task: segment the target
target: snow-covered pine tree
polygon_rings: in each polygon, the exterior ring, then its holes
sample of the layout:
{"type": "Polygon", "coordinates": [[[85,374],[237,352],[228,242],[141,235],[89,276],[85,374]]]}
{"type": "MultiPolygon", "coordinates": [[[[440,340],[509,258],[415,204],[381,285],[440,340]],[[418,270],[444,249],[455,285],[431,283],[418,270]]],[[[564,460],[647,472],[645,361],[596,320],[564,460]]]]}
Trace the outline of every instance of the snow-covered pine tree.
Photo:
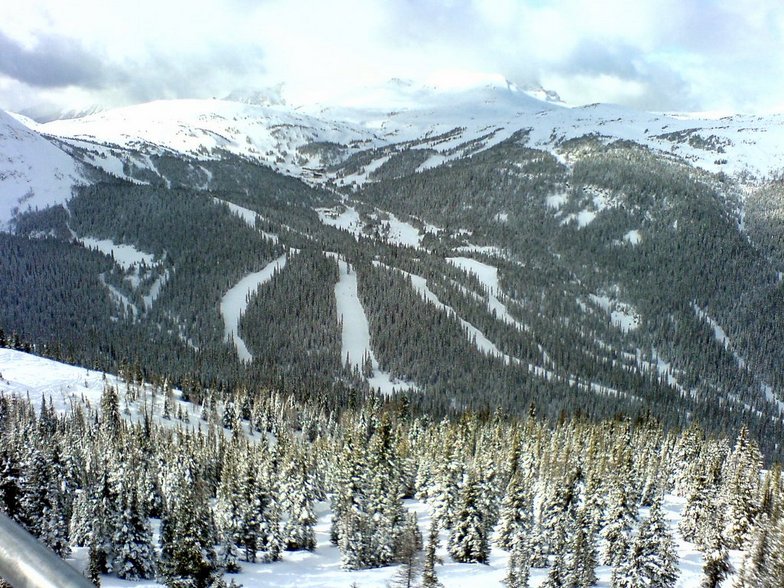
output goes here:
{"type": "Polygon", "coordinates": [[[529,556],[525,549],[523,542],[516,542],[512,548],[508,563],[506,576],[502,582],[505,588],[528,588],[530,576],[530,565],[529,556]]]}
{"type": "Polygon", "coordinates": [[[724,483],[722,490],[722,499],[727,504],[726,523],[726,537],[730,548],[741,548],[748,537],[759,511],[758,496],[760,481],[759,473],[762,463],[762,458],[756,443],[749,439],[748,430],[743,426],[739,434],[735,446],[727,461],[727,465],[723,475],[724,483]]]}
{"type": "Polygon", "coordinates": [[[402,545],[406,520],[405,509],[402,502],[402,494],[400,482],[400,474],[390,419],[386,413],[382,417],[370,441],[368,452],[366,494],[363,509],[373,522],[374,531],[370,537],[372,567],[388,565],[394,561],[399,561],[401,556],[407,556],[408,547],[402,545]]]}
{"type": "Polygon", "coordinates": [[[431,519],[431,523],[429,528],[427,544],[426,544],[422,575],[421,588],[444,588],[438,578],[435,569],[435,565],[441,562],[436,554],[439,543],[439,529],[435,521],[431,519]]]}
{"type": "Polygon", "coordinates": [[[533,526],[533,491],[530,485],[530,481],[524,478],[518,470],[511,478],[507,487],[505,496],[502,501],[497,534],[497,543],[502,549],[513,550],[519,543],[527,552],[529,535],[533,526]]]}
{"type": "Polygon", "coordinates": [[[459,507],[456,511],[448,544],[448,550],[454,561],[464,563],[487,563],[490,550],[487,524],[486,523],[487,515],[483,510],[483,502],[480,495],[480,483],[474,474],[470,474],[469,478],[460,495],[459,507]]]}
{"type": "Polygon", "coordinates": [[[286,485],[286,507],[288,514],[283,533],[285,548],[289,550],[314,550],[316,546],[314,526],[317,521],[313,506],[315,499],[315,491],[313,484],[308,462],[302,449],[297,449],[291,457],[283,479],[286,485]]]}
{"type": "Polygon", "coordinates": [[[684,539],[702,545],[709,530],[709,525],[715,524],[717,518],[716,513],[718,497],[716,488],[711,484],[706,471],[698,471],[694,475],[682,516],[679,525],[679,529],[684,539]]]}
{"type": "Polygon", "coordinates": [[[660,499],[657,498],[651,507],[648,518],[643,521],[630,545],[626,558],[613,570],[612,581],[612,588],[638,588],[642,586],[649,588],[673,588],[678,578],[677,556],[673,540],[663,516],[660,499]]]}
{"type": "Polygon", "coordinates": [[[764,514],[758,517],[756,526],[746,547],[746,552],[735,583],[736,588],[772,588],[781,586],[781,580],[784,576],[784,520],[780,517],[774,521],[764,514]]]}
{"type": "Polygon", "coordinates": [[[734,570],[729,558],[729,554],[719,521],[714,519],[712,526],[714,530],[711,537],[707,540],[704,552],[703,576],[700,588],[718,588],[721,584],[734,570]]]}
{"type": "Polygon", "coordinates": [[[601,532],[604,543],[601,559],[604,565],[617,566],[621,564],[629,549],[629,537],[637,516],[637,506],[630,496],[624,479],[619,475],[615,475],[611,481],[608,499],[608,511],[605,518],[606,523],[601,532]]]}
{"type": "Polygon", "coordinates": [[[166,508],[162,522],[161,535],[161,558],[159,566],[159,572],[165,584],[170,587],[189,586],[196,588],[208,588],[215,578],[217,567],[217,559],[214,549],[216,539],[212,532],[211,519],[204,485],[195,474],[195,466],[192,455],[180,454],[173,460],[171,482],[166,500],[166,508]]]}
{"type": "Polygon", "coordinates": [[[128,480],[126,485],[121,492],[120,502],[122,509],[119,519],[116,524],[113,540],[114,551],[112,564],[112,568],[119,578],[129,580],[151,579],[155,574],[155,554],[152,535],[147,514],[140,506],[132,480],[128,480]]]}
{"type": "Polygon", "coordinates": [[[564,540],[563,530],[573,528],[574,518],[576,514],[576,506],[579,496],[576,485],[578,476],[574,469],[560,474],[548,484],[547,489],[542,500],[540,515],[540,523],[542,531],[543,545],[545,555],[557,554],[563,552],[565,546],[560,543],[564,540]]]}
{"type": "Polygon", "coordinates": [[[585,504],[578,511],[574,528],[567,538],[568,546],[568,556],[566,562],[566,570],[564,574],[565,585],[575,588],[588,588],[597,582],[596,570],[598,557],[596,543],[597,533],[585,504]]]}

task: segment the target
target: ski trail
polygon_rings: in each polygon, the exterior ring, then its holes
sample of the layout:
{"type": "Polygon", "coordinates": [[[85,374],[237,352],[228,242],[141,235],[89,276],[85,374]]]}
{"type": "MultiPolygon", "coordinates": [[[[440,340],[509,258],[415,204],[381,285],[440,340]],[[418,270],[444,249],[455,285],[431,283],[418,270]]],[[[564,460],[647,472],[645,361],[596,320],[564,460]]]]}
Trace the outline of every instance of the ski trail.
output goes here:
{"type": "MultiPolygon", "coordinates": [[[[353,368],[363,372],[368,357],[372,370],[371,374],[365,376],[370,386],[379,390],[383,393],[388,394],[398,391],[417,388],[415,384],[394,379],[389,373],[382,370],[372,350],[368,320],[358,296],[356,273],[351,270],[347,262],[338,259],[340,271],[340,278],[334,289],[338,316],[342,322],[341,343],[341,355],[349,364],[353,368]]],[[[334,258],[338,257],[333,254],[327,254],[334,258]]]]}
{"type": "Polygon", "coordinates": [[[247,307],[250,296],[263,284],[270,280],[273,276],[275,271],[284,268],[288,257],[284,254],[267,265],[261,270],[248,275],[243,278],[224,295],[220,304],[220,312],[224,322],[224,335],[226,342],[233,342],[240,359],[245,362],[251,362],[253,358],[245,343],[238,334],[240,320],[247,307]]]}

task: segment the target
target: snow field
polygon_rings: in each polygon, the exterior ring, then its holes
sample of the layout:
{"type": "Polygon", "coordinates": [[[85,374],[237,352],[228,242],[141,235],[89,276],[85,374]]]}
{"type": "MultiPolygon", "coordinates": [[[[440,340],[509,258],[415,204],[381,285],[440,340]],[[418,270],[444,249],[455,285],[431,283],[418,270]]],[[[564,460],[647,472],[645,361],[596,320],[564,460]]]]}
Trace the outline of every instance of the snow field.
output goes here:
{"type": "MultiPolygon", "coordinates": [[[[384,241],[393,245],[420,248],[424,237],[420,230],[409,223],[401,220],[392,213],[378,210],[368,216],[371,220],[380,224],[379,235],[384,241]]],[[[357,240],[361,236],[368,236],[365,230],[369,223],[364,220],[360,214],[354,207],[347,205],[332,208],[315,208],[321,223],[351,233],[357,240]]],[[[425,232],[437,232],[437,228],[431,225],[425,227],[425,232]]]]}
{"type": "Polygon", "coordinates": [[[101,240],[90,237],[83,237],[78,240],[87,248],[97,250],[113,258],[115,262],[119,265],[126,271],[143,264],[149,266],[153,265],[155,256],[153,254],[144,252],[129,244],[115,244],[111,239],[103,239],[101,240]]]}

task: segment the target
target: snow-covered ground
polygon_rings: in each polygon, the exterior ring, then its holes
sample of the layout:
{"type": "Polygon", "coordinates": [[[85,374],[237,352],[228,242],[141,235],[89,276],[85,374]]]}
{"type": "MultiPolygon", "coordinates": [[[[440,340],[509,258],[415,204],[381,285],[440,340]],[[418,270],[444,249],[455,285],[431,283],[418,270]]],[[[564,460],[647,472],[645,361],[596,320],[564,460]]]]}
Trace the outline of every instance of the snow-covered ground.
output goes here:
{"type": "Polygon", "coordinates": [[[606,295],[589,294],[589,297],[593,303],[601,308],[610,315],[611,324],[624,333],[634,330],[638,328],[641,320],[640,316],[636,310],[631,304],[613,299],[606,295]]]}
{"type": "Polygon", "coordinates": [[[83,237],[78,240],[87,248],[97,250],[113,258],[115,262],[127,271],[138,265],[144,264],[148,266],[153,265],[155,256],[150,253],[144,252],[129,244],[117,244],[109,239],[97,239],[90,237],[83,237]]]}
{"type": "Polygon", "coordinates": [[[250,274],[244,277],[223,296],[220,305],[220,312],[224,322],[224,335],[226,342],[233,342],[239,357],[243,361],[251,361],[253,358],[245,343],[238,334],[240,321],[246,309],[251,295],[262,285],[273,277],[275,272],[285,267],[288,255],[284,254],[275,260],[267,264],[262,270],[250,274]]]}
{"type": "Polygon", "coordinates": [[[340,278],[334,288],[338,318],[342,322],[341,341],[341,354],[343,361],[348,363],[362,375],[365,361],[368,357],[372,368],[372,373],[366,377],[368,384],[386,394],[416,388],[415,384],[398,380],[381,369],[372,349],[369,325],[357,291],[357,275],[344,260],[338,259],[340,271],[340,278]]]}
{"type": "MultiPolygon", "coordinates": [[[[123,416],[133,422],[141,421],[145,412],[166,426],[175,426],[174,422],[161,419],[163,409],[164,395],[149,385],[140,386],[135,400],[130,401],[126,394],[128,385],[118,376],[62,363],[11,349],[0,348],[0,394],[9,397],[28,398],[36,408],[40,408],[44,399],[60,413],[65,413],[77,405],[86,405],[98,407],[101,396],[106,386],[113,386],[120,394],[120,408],[123,416]]],[[[179,409],[193,421],[197,420],[198,406],[180,400],[180,391],[172,390],[173,410],[179,409]]]]}
{"type": "MultiPolygon", "coordinates": [[[[346,204],[331,208],[317,208],[316,211],[321,222],[326,225],[349,232],[357,239],[361,236],[371,236],[367,230],[369,226],[376,226],[377,231],[375,235],[389,244],[417,248],[421,248],[424,235],[418,228],[388,212],[377,210],[364,220],[358,211],[353,207],[346,204]]],[[[437,232],[437,228],[430,225],[425,227],[425,232],[437,232]]]]}
{"type": "Polygon", "coordinates": [[[320,222],[324,224],[338,229],[347,231],[357,238],[362,235],[365,224],[361,219],[359,214],[355,208],[346,205],[335,208],[318,208],[316,209],[320,222]]]}
{"type": "Polygon", "coordinates": [[[168,150],[199,158],[217,157],[219,151],[226,151],[263,162],[288,175],[309,176],[309,171],[324,166],[318,153],[300,153],[297,149],[315,142],[327,142],[346,145],[352,141],[366,142],[370,147],[381,143],[373,131],[350,123],[308,115],[294,108],[280,104],[259,105],[225,100],[185,100],[163,100],[107,111],[76,119],[55,121],[39,126],[44,132],[71,140],[97,142],[136,149],[149,153],[160,153],[168,150]]]}
{"type": "MultiPolygon", "coordinates": [[[[780,167],[784,154],[784,115],[753,116],[735,115],[718,118],[642,112],[615,105],[600,104],[570,108],[535,98],[499,76],[488,76],[461,87],[431,86],[394,82],[325,103],[292,106],[284,103],[257,105],[226,100],[181,100],[159,101],[103,112],[77,119],[55,121],[42,125],[30,124],[37,130],[69,140],[136,148],[147,154],[175,151],[199,158],[217,157],[221,149],[263,162],[282,172],[320,184],[334,175],[325,167],[333,161],[312,145],[336,145],[342,159],[360,150],[405,144],[406,148],[436,151],[419,167],[421,171],[489,148],[525,129],[527,146],[548,150],[568,164],[568,154],[561,153],[561,145],[567,140],[593,134],[601,140],[628,139],[662,152],[671,153],[712,172],[768,174],[780,167]]],[[[336,179],[341,183],[359,186],[372,180],[369,176],[390,158],[387,151],[352,175],[336,179]]],[[[554,209],[560,206],[559,200],[548,201],[554,209]]],[[[587,210],[580,222],[588,221],[587,210]]]]}

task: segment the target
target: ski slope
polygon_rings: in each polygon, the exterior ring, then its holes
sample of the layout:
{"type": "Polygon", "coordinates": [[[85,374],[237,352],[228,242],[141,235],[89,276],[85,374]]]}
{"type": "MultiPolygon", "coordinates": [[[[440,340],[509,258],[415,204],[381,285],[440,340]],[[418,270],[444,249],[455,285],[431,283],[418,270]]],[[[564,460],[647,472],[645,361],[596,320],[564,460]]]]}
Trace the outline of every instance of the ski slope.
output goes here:
{"type": "Polygon", "coordinates": [[[338,317],[341,322],[341,358],[359,373],[363,374],[366,360],[370,361],[370,374],[364,377],[370,386],[385,394],[407,390],[416,389],[415,384],[398,380],[382,370],[372,350],[369,326],[367,318],[358,295],[357,286],[357,275],[344,260],[338,259],[340,274],[339,280],[334,289],[338,317]]]}
{"type": "Polygon", "coordinates": [[[252,361],[253,357],[244,341],[239,335],[239,324],[249,302],[250,296],[262,285],[273,278],[275,271],[279,271],[285,267],[287,260],[287,253],[267,264],[262,270],[249,274],[243,278],[234,286],[225,293],[220,303],[220,313],[224,322],[224,335],[225,341],[234,345],[240,360],[247,362],[252,361]]]}

